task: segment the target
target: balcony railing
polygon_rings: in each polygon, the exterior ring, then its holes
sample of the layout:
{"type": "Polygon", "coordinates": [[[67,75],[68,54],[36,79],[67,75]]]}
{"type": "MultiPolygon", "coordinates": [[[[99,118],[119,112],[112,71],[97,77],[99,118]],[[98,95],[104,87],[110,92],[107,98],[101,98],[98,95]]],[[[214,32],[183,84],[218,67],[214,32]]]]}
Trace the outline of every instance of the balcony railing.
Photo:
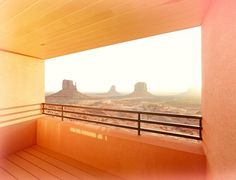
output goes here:
{"type": "Polygon", "coordinates": [[[156,112],[135,111],[131,110],[123,110],[102,108],[81,106],[69,105],[55,104],[43,103],[42,107],[43,109],[43,114],[59,117],[62,121],[66,119],[71,120],[81,121],[89,123],[93,123],[121,128],[124,128],[137,131],[138,135],[145,133],[154,133],[168,135],[178,137],[194,139],[201,140],[203,135],[201,134],[202,128],[202,117],[195,115],[186,115],[166,113],[156,112]]]}
{"type": "Polygon", "coordinates": [[[34,119],[42,115],[41,109],[42,110],[41,106],[41,102],[40,104],[30,104],[18,106],[2,108],[0,108],[0,124],[18,122],[28,119],[34,119]]]}

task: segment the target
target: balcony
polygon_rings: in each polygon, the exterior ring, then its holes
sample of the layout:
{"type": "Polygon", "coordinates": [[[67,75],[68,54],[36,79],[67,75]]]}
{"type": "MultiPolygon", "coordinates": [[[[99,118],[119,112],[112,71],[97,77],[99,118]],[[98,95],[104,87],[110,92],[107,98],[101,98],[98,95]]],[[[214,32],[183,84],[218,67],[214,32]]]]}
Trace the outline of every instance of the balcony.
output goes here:
{"type": "MultiPolygon", "coordinates": [[[[204,179],[205,173],[206,162],[202,147],[202,143],[199,136],[181,135],[178,133],[170,133],[141,128],[143,122],[141,118],[145,112],[126,111],[111,109],[85,108],[90,110],[90,113],[78,113],[74,108],[82,108],[78,106],[47,104],[34,104],[32,105],[1,109],[1,116],[6,118],[2,120],[1,135],[1,151],[0,176],[4,179],[59,179],[144,179],[142,178],[155,179],[158,177],[165,179],[174,179],[177,175],[182,179],[187,179],[191,178],[200,179],[204,179]],[[138,116],[140,119],[134,121],[137,127],[121,125],[116,122],[110,123],[90,121],[87,119],[80,119],[74,116],[68,117],[65,113],[76,113],[80,115],[87,115],[99,118],[98,110],[102,111],[130,113],[138,116]],[[91,109],[96,111],[93,115],[91,109]],[[144,134],[144,132],[152,132],[149,134],[144,134]],[[20,118],[21,122],[16,123],[20,118]],[[155,136],[151,133],[158,133],[155,136]]],[[[179,124],[159,122],[161,125],[174,126],[181,128],[189,126],[179,124]]],[[[169,114],[157,114],[153,113],[152,115],[164,116],[168,115],[180,118],[186,118],[185,116],[169,114]]],[[[129,119],[107,116],[102,118],[115,118],[122,122],[129,119]]],[[[190,129],[198,126],[194,126],[189,125],[190,129]]],[[[187,118],[201,118],[195,116],[187,118]]]]}
{"type": "MultiPolygon", "coordinates": [[[[236,16],[235,12],[236,0],[192,0],[108,1],[37,1],[31,0],[11,1],[0,1],[0,43],[0,158],[0,179],[136,179],[154,179],[173,180],[180,179],[235,180],[236,176],[236,123],[235,119],[236,99],[236,67],[235,38],[236,30],[235,22],[236,16]],[[136,117],[130,116],[131,128],[127,129],[122,125],[111,127],[112,121],[93,122],[93,115],[83,112],[69,113],[69,107],[63,107],[56,112],[51,110],[49,105],[42,106],[45,100],[44,83],[44,61],[49,58],[123,42],[193,27],[202,26],[202,118],[195,117],[199,122],[195,124],[187,125],[182,123],[153,121],[144,117],[163,116],[154,112],[149,113],[143,112],[132,112],[136,117]],[[195,132],[186,130],[184,137],[182,132],[165,132],[175,126],[182,128],[193,128],[195,132]],[[155,124],[156,129],[150,129],[149,123],[155,124]],[[81,120],[81,116],[91,117],[81,120]],[[77,120],[71,120],[76,116],[77,120]],[[68,115],[74,113],[73,117],[68,115]]],[[[104,118],[109,118],[107,114],[100,115],[104,118]]],[[[120,116],[120,120],[129,119],[120,116]]]]}

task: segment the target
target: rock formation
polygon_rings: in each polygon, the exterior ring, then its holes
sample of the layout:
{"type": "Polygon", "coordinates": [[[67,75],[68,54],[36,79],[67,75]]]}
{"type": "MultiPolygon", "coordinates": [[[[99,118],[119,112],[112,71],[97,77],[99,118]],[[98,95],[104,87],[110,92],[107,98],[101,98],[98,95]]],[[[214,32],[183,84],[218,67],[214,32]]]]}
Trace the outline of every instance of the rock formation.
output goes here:
{"type": "Polygon", "coordinates": [[[80,99],[88,99],[89,97],[79,92],[78,91],[75,83],[75,86],[72,80],[63,80],[62,85],[62,90],[59,91],[59,92],[52,94],[48,96],[46,96],[46,102],[48,103],[52,103],[69,104],[77,104],[80,99]]]}
{"type": "Polygon", "coordinates": [[[144,82],[139,82],[135,84],[134,91],[132,93],[127,96],[132,97],[146,97],[144,98],[149,97],[154,97],[154,95],[152,95],[152,94],[148,92],[146,83],[144,82]]]}
{"type": "Polygon", "coordinates": [[[109,91],[105,94],[106,96],[110,97],[114,96],[113,97],[117,96],[121,96],[119,95],[121,94],[116,91],[116,87],[113,85],[112,85],[109,91]]]}
{"type": "Polygon", "coordinates": [[[72,80],[63,80],[62,85],[62,90],[77,90],[76,84],[74,85],[72,80]]]}

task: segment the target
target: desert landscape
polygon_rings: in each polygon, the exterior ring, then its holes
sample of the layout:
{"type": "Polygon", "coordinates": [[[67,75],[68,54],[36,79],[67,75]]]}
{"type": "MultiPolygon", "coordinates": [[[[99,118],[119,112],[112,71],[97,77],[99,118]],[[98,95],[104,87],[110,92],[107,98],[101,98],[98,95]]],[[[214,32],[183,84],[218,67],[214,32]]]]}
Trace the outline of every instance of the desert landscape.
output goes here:
{"type": "MultiPolygon", "coordinates": [[[[82,93],[78,91],[76,85],[70,80],[64,80],[62,83],[62,90],[56,93],[46,96],[46,103],[66,104],[82,106],[83,107],[92,107],[105,109],[126,110],[146,112],[159,113],[183,114],[186,115],[201,115],[200,106],[201,99],[200,94],[192,89],[180,94],[165,96],[154,95],[149,92],[145,82],[138,82],[135,84],[133,92],[126,94],[119,93],[114,85],[105,93],[82,93]]],[[[137,119],[137,114],[133,113],[120,112],[104,110],[83,108],[65,107],[64,111],[78,112],[82,114],[77,114],[66,112],[64,113],[65,119],[73,120],[69,117],[80,119],[89,120],[97,122],[102,122],[125,126],[137,127],[137,122],[130,121],[129,119],[137,119]],[[115,118],[108,118],[105,116],[111,116],[115,118]],[[118,119],[122,117],[122,120],[118,119]]],[[[176,123],[191,125],[199,125],[199,119],[180,118],[154,115],[142,114],[140,119],[147,121],[152,121],[176,123]]],[[[176,127],[156,124],[142,123],[142,128],[154,130],[159,130],[167,132],[173,132],[177,133],[197,136],[200,132],[196,129],[192,129],[181,127],[176,127]]],[[[47,113],[51,114],[60,115],[60,112],[54,112],[47,109],[47,113]]],[[[50,109],[53,106],[48,105],[50,109]]],[[[128,131],[133,131],[128,129],[128,131]]]]}
{"type": "Polygon", "coordinates": [[[197,115],[201,115],[200,106],[201,99],[200,92],[196,91],[193,89],[189,89],[185,92],[180,94],[162,96],[154,95],[148,92],[146,83],[142,82],[136,83],[133,92],[129,94],[124,94],[117,92],[116,88],[113,84],[110,89],[107,93],[82,93],[78,91],[76,87],[71,80],[64,80],[62,84],[62,90],[56,93],[51,93],[50,95],[46,95],[46,103],[71,104],[77,105],[93,106],[102,108],[123,109],[143,111],[158,112],[168,112],[180,114],[197,115]]]}

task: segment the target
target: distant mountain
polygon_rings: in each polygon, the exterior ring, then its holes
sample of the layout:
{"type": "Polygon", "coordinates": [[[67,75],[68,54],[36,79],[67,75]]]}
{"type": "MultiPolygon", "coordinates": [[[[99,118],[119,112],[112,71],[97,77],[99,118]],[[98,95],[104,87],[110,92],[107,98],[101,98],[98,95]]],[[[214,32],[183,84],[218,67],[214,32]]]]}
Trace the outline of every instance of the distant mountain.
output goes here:
{"type": "Polygon", "coordinates": [[[114,96],[113,97],[122,95],[118,92],[117,91],[115,86],[113,84],[110,89],[107,93],[103,94],[106,96],[110,97],[114,96]]]}
{"type": "Polygon", "coordinates": [[[91,98],[95,99],[99,99],[114,98],[116,99],[122,96],[124,94],[117,92],[117,91],[115,86],[113,85],[112,85],[109,90],[110,91],[108,91],[104,93],[85,93],[88,94],[91,98]]]}
{"type": "Polygon", "coordinates": [[[132,97],[130,98],[136,97],[134,98],[139,97],[146,98],[157,97],[152,94],[148,92],[147,88],[147,84],[144,82],[137,82],[134,87],[134,91],[130,94],[125,97],[132,97]]]}
{"type": "Polygon", "coordinates": [[[78,91],[77,88],[76,83],[75,86],[72,80],[63,80],[62,85],[62,90],[61,90],[56,93],[46,96],[46,102],[48,103],[52,103],[69,104],[74,104],[78,103],[79,100],[84,99],[89,99],[89,96],[83,94],[78,91]]]}
{"type": "Polygon", "coordinates": [[[190,88],[185,92],[178,95],[180,96],[191,97],[200,98],[201,96],[201,90],[196,88],[190,88]]]}

